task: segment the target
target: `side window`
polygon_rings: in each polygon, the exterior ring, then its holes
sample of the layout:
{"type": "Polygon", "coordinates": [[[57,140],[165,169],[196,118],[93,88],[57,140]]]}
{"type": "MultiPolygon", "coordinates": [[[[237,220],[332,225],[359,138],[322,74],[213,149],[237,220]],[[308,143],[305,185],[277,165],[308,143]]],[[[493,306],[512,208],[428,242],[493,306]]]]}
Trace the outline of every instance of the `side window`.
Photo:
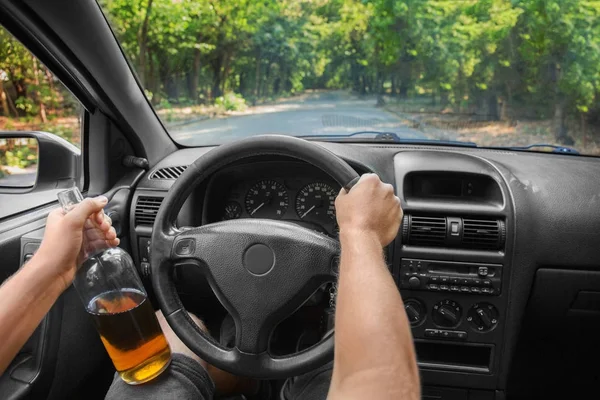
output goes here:
{"type": "Polygon", "coordinates": [[[8,134],[7,132],[41,131],[59,136],[77,148],[64,144],[76,153],[81,146],[81,125],[82,107],[78,101],[50,71],[18,41],[0,25],[0,188],[30,188],[35,185],[38,172],[38,141],[24,134],[8,134]]]}

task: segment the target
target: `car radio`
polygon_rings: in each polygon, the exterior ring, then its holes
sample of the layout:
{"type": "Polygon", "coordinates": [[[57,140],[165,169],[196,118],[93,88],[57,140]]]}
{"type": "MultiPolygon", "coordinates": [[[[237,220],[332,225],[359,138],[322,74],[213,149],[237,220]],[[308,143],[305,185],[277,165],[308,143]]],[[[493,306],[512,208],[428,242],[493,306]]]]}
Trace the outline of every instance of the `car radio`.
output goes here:
{"type": "Polygon", "coordinates": [[[402,289],[442,292],[451,292],[467,294],[494,295],[500,295],[501,289],[502,264],[486,264],[412,259],[402,259],[399,273],[400,287],[402,289]]]}

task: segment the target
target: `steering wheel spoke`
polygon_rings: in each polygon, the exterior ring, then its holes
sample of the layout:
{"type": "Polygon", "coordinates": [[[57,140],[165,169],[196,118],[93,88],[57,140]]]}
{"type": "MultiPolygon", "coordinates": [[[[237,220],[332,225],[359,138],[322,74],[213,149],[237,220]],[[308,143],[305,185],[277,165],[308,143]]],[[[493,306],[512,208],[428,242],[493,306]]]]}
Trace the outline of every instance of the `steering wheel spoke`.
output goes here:
{"type": "Polygon", "coordinates": [[[299,307],[324,283],[335,279],[333,266],[335,258],[339,252],[339,243],[334,239],[299,226],[287,224],[279,221],[250,219],[219,222],[184,231],[174,239],[171,258],[174,262],[192,259],[206,265],[210,283],[218,298],[234,318],[238,331],[236,347],[242,352],[258,354],[267,350],[269,334],[275,326],[299,307]]]}

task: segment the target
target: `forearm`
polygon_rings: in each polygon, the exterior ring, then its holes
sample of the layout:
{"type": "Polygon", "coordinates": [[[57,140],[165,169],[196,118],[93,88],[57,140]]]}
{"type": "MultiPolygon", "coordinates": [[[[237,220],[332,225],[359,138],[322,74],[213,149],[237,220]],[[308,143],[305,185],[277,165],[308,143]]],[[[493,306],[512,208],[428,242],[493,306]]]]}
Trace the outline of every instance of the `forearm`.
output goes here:
{"type": "Polygon", "coordinates": [[[39,257],[35,257],[0,287],[0,338],[2,344],[0,348],[0,374],[2,374],[42,320],[64,289],[64,282],[49,273],[43,260],[39,257]]]}
{"type": "Polygon", "coordinates": [[[342,253],[336,312],[335,361],[330,398],[364,398],[368,396],[380,399],[418,399],[420,395],[418,371],[410,328],[399,292],[385,264],[382,249],[376,238],[360,232],[341,232],[342,253]]]}

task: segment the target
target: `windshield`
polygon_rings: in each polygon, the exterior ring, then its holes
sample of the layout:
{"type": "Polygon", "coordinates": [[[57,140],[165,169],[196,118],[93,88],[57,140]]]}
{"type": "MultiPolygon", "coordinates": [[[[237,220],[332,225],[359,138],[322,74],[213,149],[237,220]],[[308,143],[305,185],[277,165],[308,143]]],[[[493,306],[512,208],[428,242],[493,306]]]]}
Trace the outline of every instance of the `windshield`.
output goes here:
{"type": "Polygon", "coordinates": [[[523,146],[545,144],[569,146],[584,154],[600,155],[600,2],[579,0],[372,0],[99,0],[147,95],[174,140],[185,146],[214,145],[258,134],[275,133],[298,136],[347,135],[360,131],[388,132],[401,139],[422,139],[475,142],[478,146],[523,146]]]}

